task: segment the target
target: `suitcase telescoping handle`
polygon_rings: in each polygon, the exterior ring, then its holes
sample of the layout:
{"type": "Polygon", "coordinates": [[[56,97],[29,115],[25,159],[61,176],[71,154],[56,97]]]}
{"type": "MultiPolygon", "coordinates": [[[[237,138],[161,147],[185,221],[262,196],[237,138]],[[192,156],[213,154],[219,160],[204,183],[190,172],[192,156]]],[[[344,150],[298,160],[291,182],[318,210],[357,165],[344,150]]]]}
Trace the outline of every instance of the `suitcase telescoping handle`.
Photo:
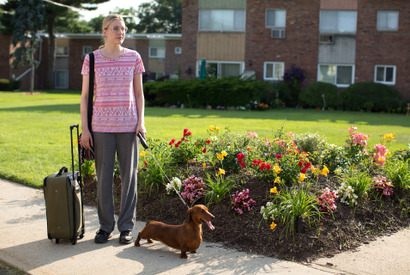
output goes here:
{"type": "Polygon", "coordinates": [[[71,148],[72,162],[73,180],[74,178],[75,171],[74,162],[74,155],[73,136],[73,129],[76,128],[77,128],[76,135],[77,135],[78,153],[78,157],[79,173],[79,177],[78,175],[77,180],[79,183],[81,187],[82,185],[81,166],[80,151],[79,132],[79,124],[75,124],[70,126],[71,140],[71,148]]]}

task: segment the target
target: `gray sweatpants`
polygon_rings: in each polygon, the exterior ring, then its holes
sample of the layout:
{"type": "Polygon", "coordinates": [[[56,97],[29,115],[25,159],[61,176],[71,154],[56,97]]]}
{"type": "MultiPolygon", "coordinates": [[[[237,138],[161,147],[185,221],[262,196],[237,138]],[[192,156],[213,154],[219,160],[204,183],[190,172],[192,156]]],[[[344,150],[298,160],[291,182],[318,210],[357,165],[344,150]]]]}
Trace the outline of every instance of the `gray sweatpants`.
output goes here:
{"type": "Polygon", "coordinates": [[[97,190],[98,212],[99,220],[101,229],[109,233],[113,231],[115,226],[114,205],[113,193],[114,177],[115,154],[117,151],[117,157],[119,165],[122,185],[120,207],[120,213],[118,218],[117,225],[119,231],[132,230],[134,226],[136,204],[137,202],[137,177],[138,155],[138,143],[136,133],[104,133],[94,132],[95,163],[97,178],[97,190]]]}

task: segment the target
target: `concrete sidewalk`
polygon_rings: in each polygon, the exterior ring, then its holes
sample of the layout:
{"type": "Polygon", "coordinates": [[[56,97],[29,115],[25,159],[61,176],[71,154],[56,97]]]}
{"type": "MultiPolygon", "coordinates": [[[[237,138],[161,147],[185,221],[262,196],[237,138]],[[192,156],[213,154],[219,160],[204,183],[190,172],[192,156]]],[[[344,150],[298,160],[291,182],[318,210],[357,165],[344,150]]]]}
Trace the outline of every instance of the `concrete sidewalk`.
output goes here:
{"type": "MultiPolygon", "coordinates": [[[[99,229],[96,209],[91,207],[85,207],[86,227],[85,237],[73,245],[68,241],[62,241],[58,244],[47,239],[47,231],[44,200],[42,191],[0,179],[0,207],[1,211],[0,222],[0,260],[19,268],[31,274],[174,274],[180,275],[185,274],[410,274],[410,229],[397,233],[397,238],[386,237],[381,240],[362,247],[355,252],[344,253],[331,258],[320,259],[308,266],[258,255],[253,255],[224,248],[219,244],[215,243],[203,242],[199,248],[197,254],[188,254],[188,260],[179,258],[179,251],[169,248],[158,242],[151,244],[143,242],[139,248],[132,245],[120,245],[118,241],[119,232],[115,231],[112,239],[106,244],[95,244],[93,240],[95,232],[99,229]]],[[[137,222],[133,233],[134,237],[146,224],[142,222],[137,222]]]]}

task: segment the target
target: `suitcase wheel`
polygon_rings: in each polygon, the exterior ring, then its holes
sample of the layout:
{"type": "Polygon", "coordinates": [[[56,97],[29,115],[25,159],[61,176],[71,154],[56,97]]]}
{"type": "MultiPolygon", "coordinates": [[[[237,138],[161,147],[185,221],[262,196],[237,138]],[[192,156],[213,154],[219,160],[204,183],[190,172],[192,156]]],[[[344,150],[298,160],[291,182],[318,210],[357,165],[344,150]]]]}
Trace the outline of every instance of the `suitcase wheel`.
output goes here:
{"type": "Polygon", "coordinates": [[[82,239],[84,236],[84,234],[80,234],[79,237],[79,239],[82,239]]]}
{"type": "Polygon", "coordinates": [[[77,237],[73,238],[70,240],[72,245],[75,245],[77,242],[77,238],[75,238],[77,237]]]}
{"type": "Polygon", "coordinates": [[[56,239],[56,244],[59,244],[60,239],[56,239]]]}
{"type": "Polygon", "coordinates": [[[48,239],[51,240],[52,239],[50,234],[48,232],[47,236],[48,234],[48,239]]]}

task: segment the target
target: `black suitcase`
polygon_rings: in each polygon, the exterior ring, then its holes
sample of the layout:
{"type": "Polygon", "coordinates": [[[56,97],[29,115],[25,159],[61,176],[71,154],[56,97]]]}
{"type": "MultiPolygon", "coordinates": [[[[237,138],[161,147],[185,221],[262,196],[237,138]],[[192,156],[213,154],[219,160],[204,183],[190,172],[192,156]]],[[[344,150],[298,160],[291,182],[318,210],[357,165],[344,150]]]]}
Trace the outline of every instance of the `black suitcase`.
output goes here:
{"type": "Polygon", "coordinates": [[[74,164],[73,128],[77,128],[77,139],[78,141],[79,131],[78,124],[70,126],[71,138],[72,172],[69,172],[66,167],[62,167],[59,171],[45,178],[43,187],[45,200],[48,237],[50,240],[55,239],[58,244],[61,238],[69,240],[73,245],[77,243],[77,239],[83,238],[84,234],[84,220],[83,197],[82,179],[81,175],[80,156],[79,157],[79,171],[75,171],[74,164]]]}

